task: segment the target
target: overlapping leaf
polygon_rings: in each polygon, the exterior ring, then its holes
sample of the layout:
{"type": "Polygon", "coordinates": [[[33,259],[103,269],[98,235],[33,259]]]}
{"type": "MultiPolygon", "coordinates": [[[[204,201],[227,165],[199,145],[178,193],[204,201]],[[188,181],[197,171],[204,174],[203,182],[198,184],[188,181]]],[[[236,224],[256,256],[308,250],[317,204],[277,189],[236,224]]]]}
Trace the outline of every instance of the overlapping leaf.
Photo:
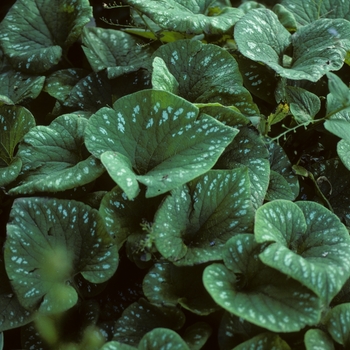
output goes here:
{"type": "Polygon", "coordinates": [[[21,71],[39,74],[47,71],[59,63],[63,52],[67,52],[68,48],[75,42],[80,35],[85,24],[88,23],[92,15],[92,10],[87,0],[81,0],[77,1],[73,0],[56,0],[48,2],[44,0],[19,0],[13,6],[5,18],[1,23],[0,30],[0,42],[5,54],[9,59],[12,65],[21,71]]]}
{"type": "MultiPolygon", "coordinates": [[[[228,106],[235,105],[244,115],[257,115],[258,111],[257,106],[253,103],[251,95],[243,86],[242,77],[239,71],[238,65],[234,58],[225,50],[215,45],[210,44],[204,45],[199,41],[189,40],[179,40],[162,46],[154,53],[153,57],[160,57],[165,63],[170,73],[175,79],[178,84],[177,92],[180,96],[192,102],[199,103],[214,102],[218,102],[228,106]]],[[[162,80],[168,80],[167,75],[162,80]]],[[[159,65],[156,60],[155,64],[159,65]]],[[[160,78],[159,76],[158,83],[158,87],[160,78]]]]}
{"type": "Polygon", "coordinates": [[[346,349],[350,344],[350,303],[346,303],[335,306],[327,316],[327,321],[326,325],[328,331],[332,337],[337,343],[343,345],[346,349]]]}
{"type": "Polygon", "coordinates": [[[252,229],[253,209],[250,198],[250,184],[246,168],[242,167],[232,170],[211,171],[192,182],[190,192],[187,186],[173,190],[165,200],[155,216],[152,232],[155,238],[155,243],[158,250],[165,258],[172,261],[177,265],[191,265],[221,259],[223,246],[228,239],[239,232],[248,232],[252,229]]]}
{"type": "Polygon", "coordinates": [[[267,246],[260,255],[260,259],[266,264],[299,281],[317,294],[327,305],[340,290],[350,275],[350,240],[348,232],[337,216],[318,203],[305,201],[295,203],[283,200],[275,200],[264,205],[258,209],[256,213],[254,231],[257,242],[274,242],[267,246]]]}
{"type": "Polygon", "coordinates": [[[243,16],[243,11],[237,8],[225,7],[218,15],[212,16],[207,15],[208,8],[213,1],[211,0],[194,1],[172,0],[150,0],[146,2],[141,0],[127,0],[127,3],[146,15],[156,23],[160,28],[172,31],[194,34],[199,34],[203,33],[212,34],[222,34],[232,29],[237,20],[243,16]]]}
{"type": "Polygon", "coordinates": [[[216,302],[226,310],[252,323],[274,332],[293,332],[318,322],[320,318],[320,301],[314,293],[298,282],[279,272],[263,264],[259,259],[258,255],[263,250],[263,246],[257,245],[252,234],[239,234],[228,241],[225,246],[224,259],[225,265],[217,263],[212,264],[205,269],[203,279],[205,287],[216,302]]]}
{"type": "Polygon", "coordinates": [[[35,309],[39,307],[40,312],[49,313],[57,313],[69,309],[77,302],[78,296],[72,285],[72,278],[80,272],[86,280],[95,283],[100,283],[109,279],[116,270],[118,262],[118,252],[110,236],[105,230],[104,225],[97,211],[80,202],[37,197],[16,199],[11,209],[10,220],[7,226],[7,239],[5,245],[5,265],[8,276],[20,302],[26,309],[35,309]]]}
{"type": "Polygon", "coordinates": [[[301,28],[291,36],[278,20],[277,16],[272,11],[265,9],[257,9],[249,12],[235,25],[235,38],[239,49],[243,55],[254,61],[266,64],[278,74],[289,79],[296,80],[301,80],[305,79],[315,82],[319,80],[324,74],[332,70],[339,70],[343,65],[347,52],[350,48],[350,22],[343,19],[321,19],[301,28]],[[292,46],[292,53],[289,55],[288,49],[292,46]]]}
{"type": "Polygon", "coordinates": [[[48,126],[38,126],[30,130],[25,136],[23,142],[19,148],[18,155],[21,159],[23,163],[23,167],[20,182],[17,187],[13,187],[9,192],[11,194],[28,194],[45,191],[52,192],[62,191],[83,185],[93,181],[104,172],[104,168],[97,158],[84,154],[83,137],[85,127],[88,120],[76,114],[67,114],[57,118],[48,126]]]}
{"type": "Polygon", "coordinates": [[[83,33],[82,40],[84,45],[83,49],[88,60],[95,73],[107,68],[107,75],[109,79],[112,79],[129,72],[135,71],[146,66],[147,61],[150,57],[152,52],[151,47],[147,45],[145,46],[143,41],[136,39],[131,35],[123,32],[112,29],[107,29],[95,27],[85,27],[83,33]]]}
{"type": "Polygon", "coordinates": [[[186,100],[164,91],[154,90],[145,90],[121,98],[114,103],[113,108],[103,108],[90,118],[86,129],[85,142],[89,151],[101,160],[114,181],[120,186],[129,198],[135,198],[138,192],[138,181],[147,186],[146,197],[153,197],[171,190],[187,182],[209,170],[214,164],[226,145],[232,141],[238,130],[224,125],[213,118],[205,115],[198,116],[198,109],[186,100]]]}
{"type": "Polygon", "coordinates": [[[323,331],[319,329],[310,329],[305,333],[304,340],[306,350],[316,350],[320,349],[325,350],[334,350],[334,345],[331,338],[328,334],[323,331]]]}
{"type": "Polygon", "coordinates": [[[292,349],[289,346],[279,335],[271,333],[265,332],[254,337],[242,343],[234,348],[233,350],[253,350],[257,349],[262,350],[268,350],[275,349],[284,350],[288,350],[292,349]]]}

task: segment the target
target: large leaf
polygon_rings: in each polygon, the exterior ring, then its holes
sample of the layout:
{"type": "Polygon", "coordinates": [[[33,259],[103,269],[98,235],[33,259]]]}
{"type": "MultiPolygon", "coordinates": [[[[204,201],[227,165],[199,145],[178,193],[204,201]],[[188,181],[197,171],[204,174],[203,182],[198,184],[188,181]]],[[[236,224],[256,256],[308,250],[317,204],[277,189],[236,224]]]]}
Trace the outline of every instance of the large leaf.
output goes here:
{"type": "Polygon", "coordinates": [[[6,273],[4,262],[1,256],[0,258],[0,278],[1,282],[0,287],[0,332],[10,329],[19,327],[31,321],[34,315],[20,304],[16,295],[12,290],[10,282],[6,273]]]}
{"type": "Polygon", "coordinates": [[[269,154],[266,144],[261,136],[259,135],[253,130],[247,127],[243,127],[230,145],[227,147],[215,166],[216,168],[233,169],[242,166],[242,165],[247,167],[251,185],[251,197],[255,210],[263,203],[268,187],[270,179],[270,166],[268,158],[269,154]]]}
{"type": "Polygon", "coordinates": [[[202,277],[204,266],[203,265],[187,267],[177,267],[168,262],[158,262],[148,272],[143,281],[143,291],[148,300],[154,304],[175,306],[178,304],[196,314],[201,315],[206,315],[215,311],[219,308],[205,289],[202,282],[202,277]]]}
{"type": "Polygon", "coordinates": [[[297,331],[308,325],[316,324],[320,318],[320,300],[309,290],[298,282],[279,272],[263,264],[258,257],[263,248],[255,242],[253,234],[239,234],[228,241],[225,248],[224,259],[225,265],[217,263],[208,266],[204,271],[203,279],[205,287],[216,302],[226,310],[252,323],[274,332],[290,332],[297,331]]]}
{"type": "Polygon", "coordinates": [[[121,98],[114,103],[113,108],[103,108],[90,118],[86,129],[85,142],[89,151],[101,160],[114,181],[120,186],[129,198],[134,198],[138,192],[137,180],[147,186],[146,197],[152,197],[164,193],[187,182],[209,170],[214,164],[228,143],[232,141],[238,130],[224,125],[213,118],[205,115],[198,117],[198,109],[187,101],[168,92],[155,90],[145,90],[121,98]]]}
{"type": "Polygon", "coordinates": [[[284,200],[275,200],[264,205],[257,210],[254,229],[256,240],[260,242],[274,242],[267,246],[260,255],[260,259],[266,264],[299,281],[317,294],[327,305],[340,290],[350,275],[350,241],[349,234],[346,228],[340,221],[338,217],[318,203],[306,201],[294,203],[284,200]]]}
{"type": "Polygon", "coordinates": [[[110,236],[105,230],[104,225],[97,211],[80,202],[47,198],[34,198],[16,198],[11,211],[9,223],[7,225],[7,239],[5,243],[5,265],[8,276],[21,304],[28,309],[35,309],[39,307],[40,312],[49,313],[57,313],[69,309],[77,302],[78,296],[72,285],[74,276],[80,272],[86,280],[95,283],[100,283],[109,279],[117,269],[118,259],[117,249],[110,236]]]}
{"type": "Polygon", "coordinates": [[[148,57],[150,58],[152,51],[150,46],[144,45],[144,42],[139,39],[135,39],[132,35],[112,29],[107,29],[95,27],[84,27],[82,40],[84,45],[83,49],[92,69],[96,72],[107,68],[107,74],[109,79],[112,79],[129,72],[135,71],[146,65],[148,57]]]}
{"type": "Polygon", "coordinates": [[[48,126],[37,126],[33,128],[25,135],[24,139],[19,148],[18,155],[21,159],[23,163],[22,173],[20,177],[20,183],[9,191],[10,194],[30,194],[44,191],[53,192],[62,191],[78,187],[93,181],[104,172],[104,168],[97,158],[84,153],[83,136],[85,127],[88,120],[76,114],[67,114],[57,118],[48,126]]]}
{"type": "Polygon", "coordinates": [[[35,99],[40,93],[43,87],[45,80],[45,76],[31,76],[10,70],[1,74],[0,75],[0,87],[1,95],[5,95],[7,97],[11,100],[13,104],[18,104],[25,103],[31,99],[35,99]]]}
{"type": "Polygon", "coordinates": [[[79,37],[85,24],[88,23],[93,14],[88,0],[55,0],[48,2],[44,0],[18,0],[10,10],[5,18],[1,23],[0,30],[0,43],[6,55],[9,59],[12,65],[18,70],[36,74],[46,72],[54,66],[59,63],[63,52],[66,54],[68,49],[79,37]]]}
{"type": "Polygon", "coordinates": [[[192,265],[222,258],[222,250],[226,241],[234,235],[240,232],[248,232],[252,231],[253,209],[250,197],[250,184],[246,167],[242,167],[232,170],[211,171],[192,182],[190,194],[187,187],[178,188],[171,192],[155,215],[153,231],[156,247],[165,258],[172,261],[177,265],[192,265]]]}
{"type": "Polygon", "coordinates": [[[185,321],[185,316],[182,311],[174,307],[156,306],[148,302],[144,299],[140,299],[139,301],[132,304],[124,311],[121,317],[115,323],[113,340],[118,341],[125,344],[137,346],[144,335],[155,328],[164,327],[177,330],[182,327],[185,321]]]}
{"type": "Polygon", "coordinates": [[[281,3],[284,6],[293,14],[296,20],[299,25],[305,25],[313,22],[321,18],[340,18],[350,20],[350,6],[349,2],[345,1],[333,0],[282,0],[281,3]]]}
{"type": "MultiPolygon", "coordinates": [[[[227,105],[235,105],[244,115],[255,115],[259,114],[257,107],[253,102],[250,93],[244,88],[242,79],[237,62],[227,51],[215,45],[210,44],[204,45],[200,41],[186,40],[179,40],[162,46],[154,53],[153,57],[160,57],[165,63],[170,73],[178,83],[178,94],[182,97],[192,102],[198,103],[217,102],[227,105]]],[[[167,76],[164,76],[163,80],[168,80],[167,76]]]]}
{"type": "Polygon", "coordinates": [[[207,33],[208,34],[221,34],[228,31],[232,28],[239,18],[243,16],[243,11],[239,9],[227,7],[222,10],[218,15],[208,16],[207,11],[209,6],[214,0],[189,1],[179,0],[151,0],[147,1],[139,0],[127,0],[127,3],[146,15],[156,23],[161,28],[173,31],[195,34],[207,33]]]}
{"type": "Polygon", "coordinates": [[[300,28],[295,34],[291,36],[278,20],[277,16],[272,11],[265,9],[257,9],[248,12],[235,26],[235,38],[239,49],[243,55],[257,62],[261,62],[267,65],[280,75],[293,80],[301,80],[305,79],[315,82],[319,80],[324,74],[332,70],[339,70],[343,65],[346,54],[350,47],[350,22],[343,19],[320,19],[306,26],[300,28]],[[288,56],[288,49],[291,44],[293,49],[292,56],[288,56]],[[335,37],[333,32],[337,32],[335,37]]]}
{"type": "Polygon", "coordinates": [[[332,337],[337,343],[342,345],[346,348],[350,347],[350,303],[345,303],[336,306],[331,310],[327,316],[327,321],[326,325],[328,331],[332,337]]]}

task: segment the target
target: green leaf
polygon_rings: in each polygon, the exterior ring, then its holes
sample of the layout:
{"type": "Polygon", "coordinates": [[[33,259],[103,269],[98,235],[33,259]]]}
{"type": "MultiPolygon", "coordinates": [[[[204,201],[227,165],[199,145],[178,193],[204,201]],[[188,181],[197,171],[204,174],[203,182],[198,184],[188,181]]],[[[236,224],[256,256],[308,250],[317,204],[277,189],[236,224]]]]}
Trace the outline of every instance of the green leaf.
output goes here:
{"type": "Polygon", "coordinates": [[[195,34],[207,33],[208,34],[222,34],[232,29],[237,20],[243,16],[243,11],[236,8],[225,7],[218,15],[211,16],[207,15],[207,11],[213,0],[193,1],[190,2],[182,0],[150,0],[146,2],[141,0],[128,0],[127,3],[139,11],[145,14],[160,27],[167,30],[186,33],[195,34]]]}
{"type": "Polygon", "coordinates": [[[268,187],[270,179],[270,167],[268,159],[269,155],[266,144],[260,134],[259,136],[254,130],[247,127],[243,127],[230,145],[226,149],[214,167],[221,169],[232,169],[243,166],[247,166],[251,185],[251,197],[255,210],[263,203],[268,187]]]}
{"type": "Polygon", "coordinates": [[[116,341],[111,341],[106,343],[99,349],[102,350],[134,350],[139,349],[133,346],[129,346],[131,345],[121,343],[116,341]]]}
{"type": "Polygon", "coordinates": [[[215,263],[207,267],[204,271],[203,279],[205,287],[216,302],[226,310],[252,323],[274,332],[293,332],[318,322],[320,318],[320,300],[309,289],[285,275],[263,264],[259,259],[258,255],[263,250],[263,246],[258,245],[254,240],[254,236],[250,234],[239,234],[232,238],[226,243],[224,257],[225,266],[221,264],[215,263]]]}
{"type": "Polygon", "coordinates": [[[81,80],[86,77],[87,73],[84,69],[63,69],[55,72],[49,76],[46,80],[44,90],[49,94],[58,100],[59,102],[64,103],[68,97],[71,91],[79,82],[81,80]]]}
{"type": "Polygon", "coordinates": [[[198,315],[206,315],[215,311],[219,308],[205,289],[202,282],[202,276],[204,267],[203,265],[187,267],[177,267],[168,262],[158,262],[148,272],[143,281],[143,290],[144,294],[151,303],[160,305],[175,306],[179,304],[184,308],[198,315]]]}
{"type": "Polygon", "coordinates": [[[167,91],[177,95],[178,93],[179,84],[176,79],[169,71],[163,59],[158,56],[154,57],[152,67],[153,65],[152,81],[152,85],[154,89],[167,91]]]}
{"type": "Polygon", "coordinates": [[[184,340],[180,336],[180,335],[173,331],[169,329],[165,328],[156,328],[146,334],[141,340],[138,349],[141,350],[156,350],[160,349],[179,350],[190,350],[190,349],[184,340]]]}
{"type": "Polygon", "coordinates": [[[338,0],[326,0],[328,1],[320,0],[282,0],[281,4],[293,14],[297,22],[300,26],[308,24],[313,22],[321,18],[340,18],[350,20],[350,8],[348,3],[343,1],[339,2],[338,0]]]}
{"type": "Polygon", "coordinates": [[[154,90],[145,90],[121,98],[114,103],[113,108],[103,108],[90,118],[86,129],[85,142],[89,151],[104,162],[105,167],[113,179],[131,199],[137,195],[136,180],[147,186],[146,197],[153,197],[171,190],[208,171],[214,164],[228,143],[232,141],[238,130],[224,125],[213,118],[205,115],[198,117],[198,109],[186,100],[164,91],[154,90]],[[119,164],[123,167],[123,171],[118,171],[119,164]]]}
{"type": "Polygon", "coordinates": [[[305,333],[304,340],[306,350],[334,350],[334,345],[332,340],[328,334],[323,331],[319,329],[310,329],[305,333]]]}
{"type": "Polygon", "coordinates": [[[268,142],[267,145],[269,153],[270,171],[270,181],[265,200],[281,199],[285,199],[294,200],[299,194],[299,185],[298,178],[294,172],[291,164],[283,148],[278,144],[274,142],[268,142]]]}
{"type": "Polygon", "coordinates": [[[234,105],[245,115],[255,115],[259,114],[257,107],[253,102],[251,95],[243,85],[242,77],[240,73],[238,65],[234,58],[224,49],[212,44],[203,44],[199,41],[189,40],[181,40],[160,46],[154,54],[152,58],[160,57],[165,63],[169,71],[174,77],[178,83],[178,95],[194,103],[205,103],[212,102],[219,103],[230,106],[234,105]]]}
{"type": "Polygon", "coordinates": [[[145,45],[143,41],[135,38],[131,35],[114,29],[107,29],[95,27],[85,27],[83,33],[82,39],[84,52],[94,72],[98,72],[104,69],[107,69],[107,75],[110,80],[129,72],[135,71],[145,66],[152,53],[151,46],[145,45]]]}
{"type": "Polygon", "coordinates": [[[0,166],[0,186],[5,186],[9,184],[15,180],[18,176],[20,173],[22,166],[22,162],[20,158],[16,156],[8,166],[0,166]]]}
{"type": "Polygon", "coordinates": [[[39,74],[49,70],[59,63],[63,53],[66,54],[68,49],[79,37],[85,24],[87,24],[92,16],[92,11],[88,0],[56,0],[48,2],[44,0],[18,0],[11,8],[5,18],[1,23],[0,30],[0,42],[5,54],[16,69],[25,72],[39,74]]]}
{"type": "Polygon", "coordinates": [[[29,194],[46,191],[51,192],[62,191],[84,185],[96,179],[104,172],[104,168],[96,158],[88,154],[84,155],[83,134],[88,120],[76,114],[66,114],[57,118],[48,126],[37,126],[33,128],[25,135],[24,139],[19,148],[18,155],[21,159],[23,163],[22,173],[20,177],[20,182],[17,187],[10,189],[9,194],[13,195],[22,194],[29,194]]]}
{"type": "Polygon", "coordinates": [[[254,231],[257,242],[274,242],[267,246],[259,256],[263,263],[274,268],[295,279],[313,291],[328,305],[333,298],[340,290],[350,275],[350,240],[348,232],[337,216],[318,203],[305,201],[295,203],[284,200],[275,200],[264,205],[257,210],[256,214],[254,231]]]}
{"type": "Polygon", "coordinates": [[[337,152],[341,160],[348,170],[350,170],[350,138],[349,136],[349,141],[343,139],[338,142],[337,147],[337,152]]]}
{"type": "Polygon", "coordinates": [[[2,331],[0,334],[0,350],[3,350],[4,342],[4,337],[2,331]]]}
{"type": "Polygon", "coordinates": [[[212,333],[212,329],[207,323],[203,322],[197,322],[191,326],[186,329],[183,338],[187,344],[190,350],[200,350],[205,344],[208,339],[212,333]]]}
{"type": "Polygon", "coordinates": [[[117,269],[118,261],[118,252],[109,235],[105,230],[104,225],[97,211],[82,203],[71,200],[62,200],[42,197],[34,198],[20,198],[15,200],[10,213],[10,220],[7,226],[7,239],[5,243],[5,267],[13,288],[21,304],[28,309],[35,309],[39,306],[39,311],[45,313],[57,313],[68,309],[76,304],[78,297],[77,293],[72,286],[72,278],[80,272],[86,280],[95,283],[100,283],[109,279],[117,269]]]}
{"type": "Polygon", "coordinates": [[[113,340],[115,340],[128,345],[137,346],[145,334],[156,328],[163,327],[177,330],[182,327],[185,321],[185,316],[180,309],[173,307],[160,307],[152,304],[141,298],[138,302],[133,303],[129,307],[125,309],[121,317],[115,323],[113,340]]]}
{"type": "Polygon", "coordinates": [[[279,20],[284,27],[290,32],[294,32],[297,28],[297,22],[293,13],[281,4],[275,4],[273,8],[274,13],[277,15],[279,20]]]}
{"type": "Polygon", "coordinates": [[[258,9],[248,12],[235,26],[235,38],[239,49],[243,55],[257,62],[262,62],[271,68],[278,74],[289,79],[296,80],[301,80],[305,79],[315,82],[319,80],[324,74],[332,70],[339,70],[343,65],[346,54],[350,47],[350,22],[343,19],[320,19],[306,26],[300,28],[295,34],[291,36],[278,20],[277,16],[272,11],[265,9],[258,9]],[[289,56],[287,50],[291,45],[293,49],[292,56],[289,56]],[[337,34],[336,39],[333,34],[334,30],[337,34]]]}
{"type": "Polygon", "coordinates": [[[10,165],[13,160],[15,149],[17,145],[31,128],[35,126],[35,120],[33,116],[30,111],[23,107],[19,106],[0,106],[0,165],[5,166],[10,165]]]}
{"type": "Polygon", "coordinates": [[[35,99],[40,93],[43,87],[45,80],[45,76],[33,76],[27,75],[11,70],[0,74],[0,86],[1,94],[6,96],[11,100],[12,104],[19,104],[24,103],[31,99],[35,99]]]}
{"type": "Polygon", "coordinates": [[[190,185],[191,189],[190,194],[186,187],[175,189],[165,200],[155,216],[152,233],[153,232],[157,249],[165,258],[172,261],[177,265],[192,265],[209,261],[221,259],[223,246],[228,239],[239,232],[248,232],[252,230],[253,216],[253,210],[250,198],[250,184],[246,167],[241,167],[233,170],[215,170],[199,177],[190,185]]]}
{"type": "MultiPolygon", "coordinates": [[[[32,320],[33,314],[21,306],[16,295],[13,291],[10,282],[6,273],[4,262],[0,255],[0,278],[1,282],[0,289],[0,332],[10,329],[16,328],[28,323],[32,320]]],[[[1,346],[1,340],[0,343],[1,346]]]]}
{"type": "Polygon", "coordinates": [[[284,350],[288,350],[292,349],[289,346],[279,335],[267,332],[266,333],[262,333],[242,343],[234,348],[233,350],[268,350],[275,349],[284,350]]]}
{"type": "Polygon", "coordinates": [[[345,303],[336,306],[332,309],[327,317],[327,321],[326,325],[328,331],[334,340],[335,341],[340,344],[347,348],[350,346],[350,303],[345,303]]]}

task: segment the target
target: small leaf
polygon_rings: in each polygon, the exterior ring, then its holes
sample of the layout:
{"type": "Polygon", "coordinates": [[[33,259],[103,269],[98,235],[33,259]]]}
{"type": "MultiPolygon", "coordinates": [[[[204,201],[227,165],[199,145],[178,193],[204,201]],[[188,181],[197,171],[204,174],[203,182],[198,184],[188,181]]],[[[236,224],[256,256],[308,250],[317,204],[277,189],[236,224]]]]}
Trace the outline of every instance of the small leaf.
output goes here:
{"type": "Polygon", "coordinates": [[[19,106],[0,106],[0,165],[3,166],[10,165],[13,159],[16,146],[21,141],[24,136],[31,128],[35,126],[35,120],[32,114],[26,108],[19,106]]]}
{"type": "Polygon", "coordinates": [[[293,332],[318,322],[320,318],[320,300],[308,289],[300,283],[265,265],[260,261],[258,256],[263,247],[258,245],[254,240],[254,236],[250,234],[239,234],[232,238],[226,243],[224,255],[225,266],[221,264],[215,263],[207,267],[204,271],[203,279],[205,287],[216,302],[226,310],[252,323],[274,332],[293,332]]]}
{"type": "Polygon", "coordinates": [[[104,168],[97,159],[92,156],[85,158],[83,144],[83,133],[88,120],[76,114],[66,114],[57,118],[48,126],[37,126],[33,128],[26,134],[22,143],[19,148],[18,155],[21,159],[23,163],[22,173],[20,177],[20,181],[17,186],[10,189],[9,194],[13,195],[18,194],[29,194],[46,191],[51,192],[62,191],[84,185],[96,179],[104,172],[104,168]]]}
{"type": "Polygon", "coordinates": [[[337,343],[343,345],[345,349],[350,346],[350,303],[345,303],[336,306],[332,309],[327,317],[327,321],[326,325],[328,331],[332,337],[337,343]]]}
{"type": "Polygon", "coordinates": [[[132,304],[127,308],[126,308],[121,317],[115,322],[115,330],[113,340],[130,345],[136,346],[143,340],[141,340],[148,332],[160,327],[164,327],[177,330],[182,327],[185,321],[185,316],[180,309],[173,307],[162,307],[156,306],[148,302],[144,299],[140,299],[139,301],[132,304]]]}
{"type": "Polygon", "coordinates": [[[208,339],[212,333],[212,329],[207,323],[203,322],[197,322],[186,329],[183,338],[187,344],[190,350],[198,350],[202,349],[208,339]]]}
{"type": "Polygon", "coordinates": [[[170,306],[175,306],[179,304],[184,308],[198,315],[206,315],[215,311],[219,308],[205,289],[202,282],[202,276],[204,267],[203,265],[187,267],[177,267],[168,262],[160,263],[155,264],[148,272],[143,281],[143,291],[148,300],[154,304],[170,306]]]}
{"type": "Polygon", "coordinates": [[[151,46],[145,45],[143,41],[137,39],[131,35],[114,29],[107,29],[95,27],[85,27],[83,33],[82,39],[83,43],[82,47],[87,58],[94,72],[98,72],[107,68],[107,75],[109,79],[113,79],[126,73],[135,71],[145,66],[152,53],[151,46]]]}
{"type": "Polygon", "coordinates": [[[291,350],[290,346],[289,346],[279,335],[267,332],[266,333],[262,333],[242,343],[234,348],[233,350],[269,350],[273,349],[286,350],[291,350]]]}
{"type": "Polygon", "coordinates": [[[350,275],[350,240],[348,232],[337,216],[318,203],[305,201],[295,203],[283,200],[275,200],[264,205],[257,210],[256,214],[254,231],[257,242],[275,242],[266,247],[259,256],[263,263],[268,265],[297,280],[314,292],[328,305],[333,298],[340,290],[350,275]]]}
{"type": "Polygon", "coordinates": [[[137,189],[135,179],[147,186],[146,197],[153,197],[164,193],[187,182],[209,170],[214,164],[228,143],[232,141],[238,130],[224,125],[213,118],[205,115],[198,117],[198,109],[186,100],[164,91],[156,90],[144,90],[121,98],[114,103],[113,108],[103,108],[90,118],[86,129],[85,140],[86,146],[91,153],[103,160],[108,171],[113,179],[132,200],[137,194],[137,189]],[[118,166],[113,163],[116,158],[125,171],[119,173],[118,166]],[[110,150],[115,154],[109,153],[102,154],[110,150]]]}
{"type": "Polygon", "coordinates": [[[70,200],[62,200],[40,197],[34,198],[20,198],[15,200],[10,213],[10,220],[7,226],[7,239],[5,243],[5,265],[8,276],[21,304],[28,309],[36,309],[38,306],[41,313],[57,313],[69,309],[77,303],[78,295],[72,285],[72,277],[80,272],[86,280],[95,283],[100,283],[109,279],[116,270],[118,262],[118,254],[117,249],[108,233],[104,230],[104,225],[97,211],[82,203],[70,200]]]}
{"type": "Polygon", "coordinates": [[[55,0],[48,3],[44,0],[18,0],[11,8],[5,18],[1,23],[0,38],[1,45],[6,55],[9,59],[12,65],[18,70],[31,73],[39,74],[47,71],[59,63],[62,56],[62,51],[66,53],[68,49],[79,37],[85,24],[88,23],[92,15],[92,10],[87,0],[81,0],[77,1],[69,0],[55,0]]]}
{"type": "Polygon", "coordinates": [[[269,187],[266,195],[265,200],[271,201],[277,199],[279,199],[294,200],[295,198],[294,194],[291,189],[286,179],[280,174],[272,170],[270,172],[270,176],[269,187]]]}
{"type": "Polygon", "coordinates": [[[176,79],[169,71],[163,59],[159,57],[154,57],[153,62],[152,85],[154,89],[162,90],[171,92],[176,95],[177,93],[178,95],[178,90],[179,84],[176,79]]]}
{"type": "Polygon", "coordinates": [[[328,334],[323,331],[319,329],[310,329],[305,333],[304,340],[306,350],[334,350],[334,345],[332,340],[328,334]]]}
{"type": "Polygon", "coordinates": [[[180,335],[173,331],[169,329],[165,328],[155,328],[146,334],[141,340],[138,349],[141,350],[154,350],[158,349],[181,350],[190,350],[190,349],[184,340],[180,336],[180,335]]]}
{"type": "Polygon", "coordinates": [[[349,141],[343,139],[338,142],[337,147],[337,152],[341,160],[348,170],[350,170],[350,138],[349,136],[349,141]]]}
{"type": "Polygon", "coordinates": [[[0,166],[0,186],[6,186],[12,182],[17,178],[20,173],[22,166],[22,162],[20,158],[16,156],[8,166],[0,166]]]}

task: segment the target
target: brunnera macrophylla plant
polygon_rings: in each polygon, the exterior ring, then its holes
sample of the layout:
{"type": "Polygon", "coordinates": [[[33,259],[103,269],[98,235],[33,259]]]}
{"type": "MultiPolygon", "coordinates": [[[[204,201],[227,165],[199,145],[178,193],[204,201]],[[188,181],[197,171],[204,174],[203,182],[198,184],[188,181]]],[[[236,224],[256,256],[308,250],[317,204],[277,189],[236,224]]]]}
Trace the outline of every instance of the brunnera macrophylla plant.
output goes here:
{"type": "Polygon", "coordinates": [[[273,5],[250,1],[126,0],[124,5],[104,4],[112,15],[105,27],[95,27],[92,8],[87,0],[17,0],[0,23],[0,180],[1,190],[0,319],[0,349],[14,348],[35,349],[172,349],[326,349],[350,347],[350,179],[350,87],[350,7],[342,0],[282,0],[273,5]],[[122,9],[130,11],[129,25],[121,26],[112,14],[122,9]]]}

